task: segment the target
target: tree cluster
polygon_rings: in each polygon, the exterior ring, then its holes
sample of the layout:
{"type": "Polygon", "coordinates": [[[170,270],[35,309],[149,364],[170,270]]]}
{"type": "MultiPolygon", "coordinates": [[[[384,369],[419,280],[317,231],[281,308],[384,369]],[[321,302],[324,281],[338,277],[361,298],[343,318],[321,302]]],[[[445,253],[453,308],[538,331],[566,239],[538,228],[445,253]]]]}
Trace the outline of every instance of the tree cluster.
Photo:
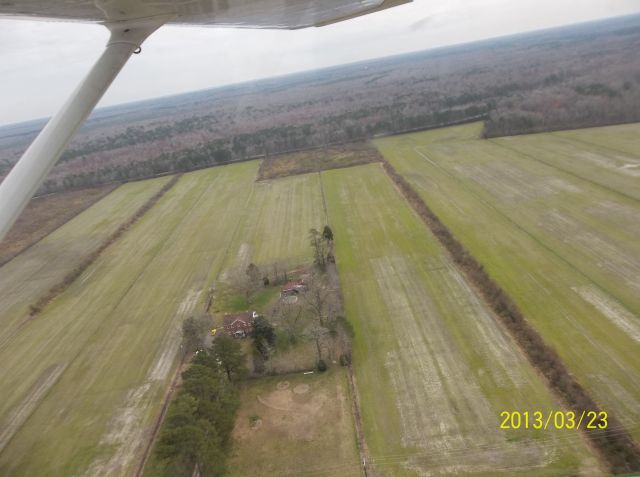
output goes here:
{"type": "Polygon", "coordinates": [[[183,330],[184,341],[188,351],[198,350],[191,365],[182,375],[183,381],[182,386],[171,406],[165,420],[155,452],[162,464],[163,475],[169,477],[192,476],[195,470],[201,477],[216,477],[224,475],[226,471],[226,459],[230,451],[232,431],[238,406],[238,391],[234,383],[246,375],[246,359],[238,342],[226,335],[220,335],[207,350],[202,349],[203,330],[208,327],[208,317],[203,317],[185,319],[183,330]]]}
{"type": "Polygon", "coordinates": [[[162,464],[164,477],[190,477],[196,472],[203,477],[217,477],[225,475],[227,458],[231,448],[231,433],[234,426],[235,416],[239,405],[238,390],[229,378],[229,373],[221,363],[220,352],[205,351],[196,355],[192,364],[182,375],[183,379],[182,387],[170,407],[162,429],[155,451],[162,464]]]}
{"type": "Polygon", "coordinates": [[[315,265],[322,271],[324,271],[328,262],[332,261],[333,232],[329,225],[325,225],[322,232],[321,232],[314,228],[309,229],[309,241],[313,251],[313,260],[315,265]]]}

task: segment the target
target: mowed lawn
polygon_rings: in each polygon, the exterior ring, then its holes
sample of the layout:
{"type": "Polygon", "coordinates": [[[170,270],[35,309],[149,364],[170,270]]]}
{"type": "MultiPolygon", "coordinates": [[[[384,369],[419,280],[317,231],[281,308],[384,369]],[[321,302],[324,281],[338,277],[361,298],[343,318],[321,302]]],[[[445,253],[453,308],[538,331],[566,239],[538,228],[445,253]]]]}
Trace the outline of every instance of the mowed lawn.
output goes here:
{"type": "Polygon", "coordinates": [[[270,476],[277,477],[298,477],[302,476],[325,477],[343,476],[348,477],[362,475],[356,443],[351,401],[345,368],[335,367],[322,374],[277,376],[248,381],[242,385],[241,403],[233,435],[234,443],[229,476],[236,477],[270,476]]]}
{"type": "Polygon", "coordinates": [[[335,233],[336,258],[344,293],[346,314],[355,327],[354,364],[361,403],[365,435],[374,471],[381,475],[396,476],[438,475],[566,475],[583,471],[596,474],[601,470],[576,431],[500,430],[500,412],[506,410],[558,409],[559,405],[514,343],[454,267],[436,240],[399,194],[378,164],[321,173],[327,198],[330,223],[335,233]]]}
{"type": "MultiPolygon", "coordinates": [[[[638,186],[628,174],[590,160],[592,153],[614,158],[620,154],[589,145],[586,140],[605,143],[606,132],[616,133],[616,127],[585,131],[582,139],[568,143],[564,139],[582,136],[579,131],[507,138],[488,141],[478,139],[480,126],[474,124],[383,139],[375,142],[382,153],[411,183],[434,211],[514,299],[548,344],[555,348],[570,370],[603,407],[615,415],[636,438],[640,438],[640,282],[640,204],[633,196],[638,186]],[[577,167],[580,156],[584,169],[577,167]],[[574,159],[568,158],[570,145],[574,159]]],[[[627,161],[631,161],[633,139],[629,137],[623,143],[627,161]]],[[[623,138],[637,125],[619,126],[623,138]]]]}
{"type": "MultiPolygon", "coordinates": [[[[0,350],[11,341],[16,329],[27,316],[29,311],[28,307],[57,283],[89,254],[100,246],[103,241],[112,233],[169,180],[169,177],[141,182],[135,182],[123,185],[46,237],[4,265],[0,269],[0,350]]],[[[4,403],[0,402],[0,414],[2,411],[4,403]]]]}
{"type": "MultiPolygon", "coordinates": [[[[0,376],[0,420],[3,432],[11,422],[20,422],[19,415],[31,413],[0,454],[0,475],[131,475],[136,466],[179,356],[181,320],[198,310],[211,276],[219,271],[232,239],[230,232],[246,212],[247,196],[237,192],[251,190],[258,166],[257,161],[243,164],[214,168],[184,175],[151,210],[112,246],[77,280],[39,315],[25,324],[0,351],[3,372],[0,376]]],[[[26,286],[37,277],[14,275],[26,286]]],[[[62,244],[68,256],[74,256],[73,243],[62,244]]],[[[56,232],[63,238],[68,231],[66,225],[56,232]]],[[[93,206],[86,214],[97,213],[93,206]]],[[[104,211],[101,220],[109,220],[104,211]]]]}

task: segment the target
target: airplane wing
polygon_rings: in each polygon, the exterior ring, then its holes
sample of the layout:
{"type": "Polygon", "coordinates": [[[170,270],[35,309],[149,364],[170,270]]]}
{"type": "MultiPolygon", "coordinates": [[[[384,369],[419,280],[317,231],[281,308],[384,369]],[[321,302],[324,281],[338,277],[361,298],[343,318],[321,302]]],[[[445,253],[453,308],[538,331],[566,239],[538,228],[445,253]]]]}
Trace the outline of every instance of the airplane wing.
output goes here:
{"type": "Polygon", "coordinates": [[[242,28],[296,29],[330,24],[410,2],[412,0],[94,0],[14,0],[0,2],[0,17],[4,16],[87,22],[119,21],[161,15],[172,14],[173,18],[168,23],[179,24],[242,28]]]}

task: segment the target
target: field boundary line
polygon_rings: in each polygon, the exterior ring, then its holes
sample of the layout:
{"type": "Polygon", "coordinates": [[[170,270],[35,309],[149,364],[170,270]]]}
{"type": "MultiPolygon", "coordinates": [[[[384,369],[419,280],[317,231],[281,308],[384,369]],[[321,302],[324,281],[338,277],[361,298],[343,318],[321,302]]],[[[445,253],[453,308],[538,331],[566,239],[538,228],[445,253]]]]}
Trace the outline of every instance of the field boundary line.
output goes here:
{"type": "MultiPolygon", "coordinates": [[[[601,411],[602,409],[569,371],[555,350],[545,342],[539,333],[528,321],[508,294],[488,274],[481,263],[476,260],[452,234],[445,224],[441,221],[404,177],[399,174],[388,161],[383,160],[383,168],[387,176],[396,186],[399,192],[447,252],[454,263],[470,283],[474,285],[488,306],[518,344],[533,367],[543,375],[551,391],[570,409],[580,413],[584,410],[601,411]]],[[[615,435],[608,426],[592,434],[582,433],[591,443],[593,448],[613,473],[631,472],[640,469],[640,447],[610,411],[608,412],[610,428],[620,429],[615,435]]]]}
{"type": "Polygon", "coordinates": [[[162,406],[159,414],[155,420],[154,425],[143,454],[141,460],[135,473],[135,477],[142,477],[144,470],[157,439],[162,424],[165,418],[174,394],[178,387],[182,369],[185,363],[187,354],[183,354],[183,356],[175,370],[169,387],[165,393],[162,406]]]}
{"type": "Polygon", "coordinates": [[[318,175],[319,182],[322,200],[324,213],[325,217],[325,222],[326,224],[330,224],[329,220],[328,211],[325,193],[323,182],[322,173],[323,172],[319,170],[317,173],[318,175]]]}
{"type": "Polygon", "coordinates": [[[360,460],[360,466],[364,477],[371,477],[368,468],[368,464],[370,461],[364,433],[359,400],[359,396],[351,363],[349,363],[347,367],[347,374],[350,390],[356,435],[356,439],[360,460]]]}
{"type": "Polygon", "coordinates": [[[175,176],[169,181],[155,194],[142,205],[126,222],[121,225],[92,252],[86,257],[81,262],[75,269],[70,272],[58,283],[49,289],[48,293],[39,298],[36,302],[29,305],[29,314],[16,327],[13,331],[0,342],[0,350],[4,349],[20,331],[36,317],[43,309],[71,286],[99,257],[107,248],[121,238],[122,235],[151,209],[166,192],[173,187],[182,175],[180,174],[175,176]]]}
{"type": "Polygon", "coordinates": [[[129,219],[118,227],[111,235],[107,237],[99,247],[88,255],[76,268],[69,273],[57,284],[50,288],[49,292],[30,305],[30,318],[38,315],[43,309],[48,304],[61,294],[83,274],[109,246],[116,242],[156,204],[164,195],[168,191],[175,185],[182,175],[182,174],[174,176],[157,192],[151,197],[140,207],[136,211],[129,219]]]}
{"type": "MultiPolygon", "coordinates": [[[[123,184],[109,184],[104,186],[99,186],[88,189],[93,189],[102,187],[106,187],[105,192],[97,197],[92,201],[77,211],[78,212],[58,225],[41,237],[32,243],[29,244],[20,250],[14,255],[4,261],[0,261],[0,268],[7,264],[49,236],[97,203],[113,192],[123,184]]],[[[68,192],[74,192],[74,189],[68,192]]],[[[62,191],[61,193],[67,192],[69,191],[62,191]]],[[[37,199],[41,197],[33,197],[37,199]]],[[[77,190],[83,190],[82,188],[77,190]]],[[[46,195],[52,195],[51,193],[46,195]]]]}

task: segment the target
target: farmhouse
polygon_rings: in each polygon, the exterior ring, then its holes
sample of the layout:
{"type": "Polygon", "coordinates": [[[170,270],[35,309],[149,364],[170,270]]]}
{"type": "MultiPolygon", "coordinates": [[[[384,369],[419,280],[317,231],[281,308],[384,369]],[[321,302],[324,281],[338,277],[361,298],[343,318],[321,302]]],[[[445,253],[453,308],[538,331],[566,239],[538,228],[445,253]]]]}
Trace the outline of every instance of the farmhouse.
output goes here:
{"type": "Polygon", "coordinates": [[[228,314],[224,316],[223,325],[225,332],[232,337],[241,338],[245,337],[251,333],[254,320],[259,316],[257,312],[253,311],[254,312],[245,312],[237,314],[228,314]]]}

